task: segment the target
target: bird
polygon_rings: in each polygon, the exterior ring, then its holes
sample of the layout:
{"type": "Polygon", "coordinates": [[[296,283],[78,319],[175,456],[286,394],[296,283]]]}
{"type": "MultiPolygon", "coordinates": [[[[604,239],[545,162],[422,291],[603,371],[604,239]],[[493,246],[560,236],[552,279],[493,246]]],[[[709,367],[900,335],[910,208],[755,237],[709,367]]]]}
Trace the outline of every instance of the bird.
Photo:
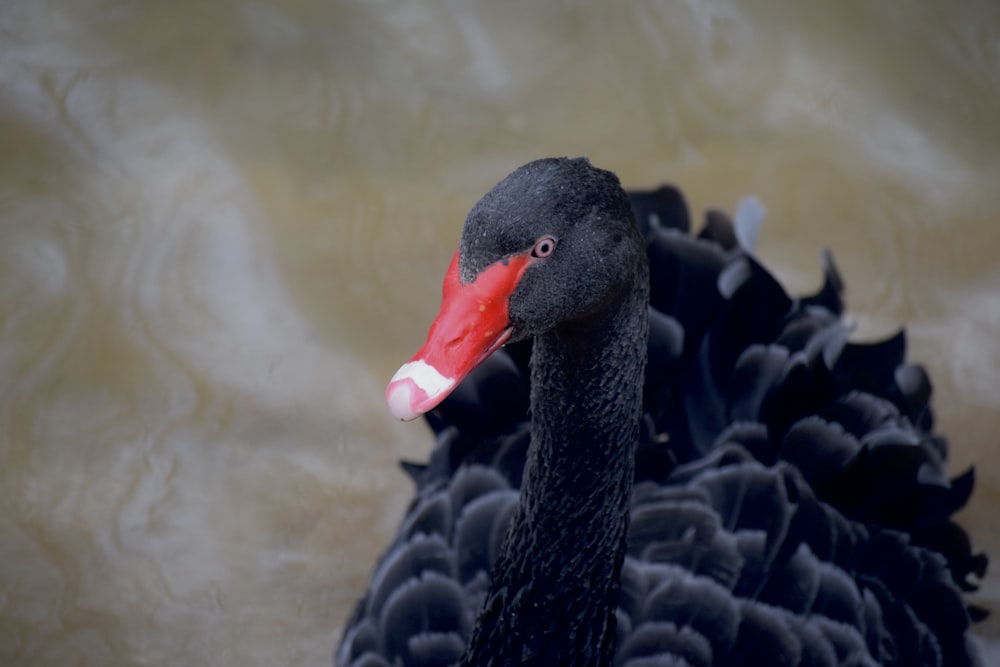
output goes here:
{"type": "Polygon", "coordinates": [[[392,378],[385,393],[390,413],[400,420],[424,417],[437,441],[426,463],[401,463],[417,489],[395,536],[375,566],[370,586],[346,623],[333,658],[338,667],[465,665],[487,666],[934,665],[980,665],[968,628],[987,613],[963,599],[984,575],[989,561],[952,517],[973,493],[974,469],[949,479],[946,438],[934,431],[930,378],[921,365],[907,361],[905,331],[869,344],[854,342],[843,314],[843,280],[829,253],[823,254],[823,285],[815,294],[791,297],[753,253],[764,210],[756,200],[743,201],[733,217],[712,209],[695,235],[684,195],[674,186],[627,192],[616,175],[578,157],[536,159],[509,174],[472,206],[444,280],[441,308],[422,347],[392,378]]]}

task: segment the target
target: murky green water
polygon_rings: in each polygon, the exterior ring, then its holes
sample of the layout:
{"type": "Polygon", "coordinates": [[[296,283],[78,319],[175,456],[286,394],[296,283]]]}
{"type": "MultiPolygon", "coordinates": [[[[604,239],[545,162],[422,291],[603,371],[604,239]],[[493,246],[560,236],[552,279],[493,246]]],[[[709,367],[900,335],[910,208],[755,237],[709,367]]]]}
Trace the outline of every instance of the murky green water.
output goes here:
{"type": "MultiPolygon", "coordinates": [[[[952,437],[955,472],[976,461],[980,488],[963,519],[980,545],[1000,556],[1000,318],[1000,9],[992,0],[918,3],[724,2],[533,3],[529,2],[155,2],[15,0],[0,6],[0,650],[0,663],[14,665],[326,665],[340,627],[411,491],[394,461],[424,456],[431,442],[421,426],[394,424],[381,403],[385,380],[422,340],[465,213],[478,196],[516,165],[543,155],[585,154],[635,186],[671,180],[684,187],[695,209],[732,205],[754,192],[769,208],[760,254],[793,289],[809,290],[819,282],[819,250],[831,246],[847,279],[849,307],[863,339],[908,326],[912,356],[927,363],[937,381],[939,424],[952,437]]],[[[996,650],[1000,639],[1000,565],[976,600],[996,611],[977,633],[996,650]]]]}

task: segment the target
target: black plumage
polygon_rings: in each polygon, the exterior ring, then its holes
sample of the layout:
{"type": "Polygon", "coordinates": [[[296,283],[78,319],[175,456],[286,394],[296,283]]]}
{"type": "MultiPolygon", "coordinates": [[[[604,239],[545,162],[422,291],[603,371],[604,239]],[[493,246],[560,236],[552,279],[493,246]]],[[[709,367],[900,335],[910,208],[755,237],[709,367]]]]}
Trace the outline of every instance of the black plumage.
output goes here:
{"type": "Polygon", "coordinates": [[[530,296],[510,314],[525,321],[526,333],[474,370],[427,418],[438,440],[428,463],[404,465],[418,488],[397,535],[376,568],[369,591],[348,622],[334,661],[341,666],[469,664],[620,665],[974,665],[978,660],[966,636],[971,616],[960,594],[985,573],[986,557],[973,553],[967,534],[950,519],[972,493],[973,473],[947,478],[945,440],[933,431],[930,381],[923,369],[906,361],[904,333],[875,344],[854,344],[841,318],[843,282],[829,254],[824,256],[824,285],[813,295],[793,299],[739,241],[740,229],[715,210],[697,237],[689,235],[688,207],[678,190],[667,186],[625,198],[615,180],[583,160],[551,160],[530,164],[503,182],[474,207],[462,239],[467,275],[534,240],[544,221],[563,216],[559,250],[566,259],[549,273],[530,273],[530,296]],[[638,231],[643,257],[622,260],[613,300],[581,295],[572,252],[587,254],[590,262],[616,256],[617,251],[586,246],[609,242],[604,232],[576,231],[596,224],[638,231]],[[585,314],[595,326],[537,323],[588,299],[601,306],[585,314]],[[576,353],[582,328],[599,341],[600,354],[576,353]]]}

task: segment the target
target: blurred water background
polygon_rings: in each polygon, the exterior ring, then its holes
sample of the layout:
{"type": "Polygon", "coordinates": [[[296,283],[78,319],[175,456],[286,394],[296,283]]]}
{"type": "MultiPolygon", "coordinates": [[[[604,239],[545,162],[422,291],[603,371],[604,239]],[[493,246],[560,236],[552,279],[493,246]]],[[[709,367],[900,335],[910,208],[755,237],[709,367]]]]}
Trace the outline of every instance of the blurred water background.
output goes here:
{"type": "Polygon", "coordinates": [[[1000,4],[992,0],[885,3],[798,0],[643,2],[184,0],[165,2],[6,0],[0,10],[0,665],[327,665],[337,634],[412,490],[395,461],[424,457],[431,437],[423,426],[394,424],[383,406],[384,382],[422,341],[466,212],[479,195],[517,165],[542,155],[586,155],[636,187],[671,181],[683,187],[694,210],[732,208],[743,194],[755,193],[769,209],[759,253],[792,291],[809,291],[820,283],[820,251],[831,247],[847,280],[849,312],[863,341],[907,327],[911,354],[933,373],[940,429],[951,437],[954,473],[977,463],[979,488],[961,521],[998,562],[975,601],[995,611],[976,633],[1000,665],[1000,447],[1000,4]]]}

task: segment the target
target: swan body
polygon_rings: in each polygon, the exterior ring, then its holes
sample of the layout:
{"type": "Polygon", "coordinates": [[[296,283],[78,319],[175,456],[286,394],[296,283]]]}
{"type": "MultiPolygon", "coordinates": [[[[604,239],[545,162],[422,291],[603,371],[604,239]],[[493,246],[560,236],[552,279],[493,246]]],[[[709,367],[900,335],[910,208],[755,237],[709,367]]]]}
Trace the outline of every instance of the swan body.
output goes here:
{"type": "Polygon", "coordinates": [[[945,440],[933,432],[929,379],[921,367],[906,362],[903,333],[876,344],[852,344],[842,318],[842,281],[828,256],[824,286],[814,295],[792,299],[748,251],[763,211],[749,203],[734,225],[721,213],[711,212],[699,237],[690,235],[686,203],[674,188],[625,194],[614,176],[580,159],[547,159],[519,168],[473,207],[445,284],[443,308],[421,352],[394,377],[386,396],[393,414],[404,419],[425,413],[438,441],[427,464],[403,464],[418,488],[396,535],[375,568],[370,587],[348,622],[334,661],[342,667],[434,665],[909,665],[976,665],[979,660],[965,632],[976,613],[961,598],[987,565],[950,517],[970,497],[974,474],[948,479],[945,440]]]}

